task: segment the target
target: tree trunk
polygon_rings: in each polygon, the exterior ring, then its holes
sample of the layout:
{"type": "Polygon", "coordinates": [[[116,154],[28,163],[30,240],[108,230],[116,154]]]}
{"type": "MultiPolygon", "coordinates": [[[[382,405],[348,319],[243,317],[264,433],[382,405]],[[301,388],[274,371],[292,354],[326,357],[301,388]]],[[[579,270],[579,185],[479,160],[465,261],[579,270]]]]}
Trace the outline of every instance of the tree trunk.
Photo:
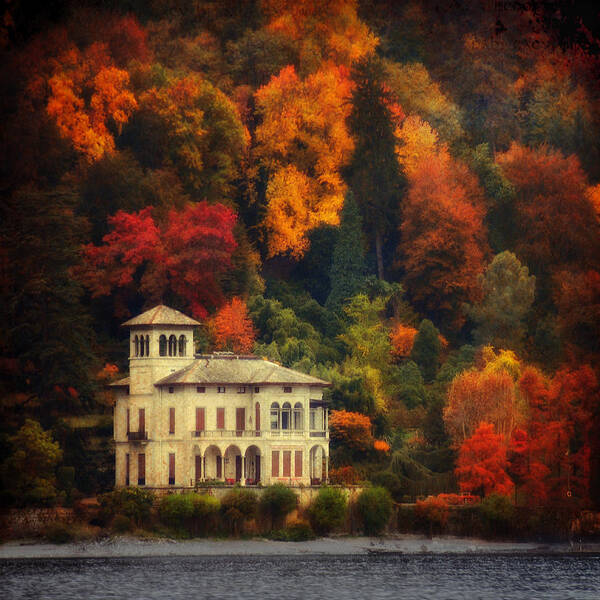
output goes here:
{"type": "Polygon", "coordinates": [[[382,253],[382,236],[380,231],[376,230],[375,236],[376,256],[377,260],[377,264],[378,278],[383,281],[384,278],[383,258],[382,253]]]}

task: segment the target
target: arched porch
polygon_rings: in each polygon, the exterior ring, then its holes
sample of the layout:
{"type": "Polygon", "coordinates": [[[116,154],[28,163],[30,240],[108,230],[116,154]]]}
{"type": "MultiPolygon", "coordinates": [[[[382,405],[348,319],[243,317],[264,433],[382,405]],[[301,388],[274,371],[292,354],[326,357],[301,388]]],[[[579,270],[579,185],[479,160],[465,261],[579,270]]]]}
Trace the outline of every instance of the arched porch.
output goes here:
{"type": "Polygon", "coordinates": [[[248,485],[254,485],[261,481],[261,455],[260,450],[256,445],[251,445],[246,450],[243,460],[243,464],[245,483],[248,485]]]}
{"type": "Polygon", "coordinates": [[[309,468],[310,480],[312,485],[318,485],[328,480],[328,457],[325,448],[320,445],[315,445],[310,449],[309,456],[309,468]]]}

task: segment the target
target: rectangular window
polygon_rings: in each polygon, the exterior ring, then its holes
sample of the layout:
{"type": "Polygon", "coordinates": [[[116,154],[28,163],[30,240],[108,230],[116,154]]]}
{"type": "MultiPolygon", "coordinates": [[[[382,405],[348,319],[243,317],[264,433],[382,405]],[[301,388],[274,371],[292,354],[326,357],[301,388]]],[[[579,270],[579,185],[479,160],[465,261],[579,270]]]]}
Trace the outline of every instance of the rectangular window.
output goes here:
{"type": "Polygon", "coordinates": [[[279,451],[272,451],[272,477],[278,477],[279,475],[279,451]]]}
{"type": "Polygon", "coordinates": [[[169,485],[174,485],[175,483],[175,454],[173,453],[169,453],[169,485]]]}
{"type": "Polygon", "coordinates": [[[254,393],[259,393],[260,391],[260,387],[254,387],[254,393]]]}
{"type": "Polygon", "coordinates": [[[141,453],[142,454],[138,454],[138,486],[145,486],[145,454],[141,453]]]}
{"type": "Polygon", "coordinates": [[[225,393],[226,389],[225,387],[219,386],[217,389],[218,393],[225,393]]]}
{"type": "Polygon", "coordinates": [[[283,477],[290,477],[291,475],[291,451],[283,451],[283,477]]]}
{"type": "Polygon", "coordinates": [[[241,436],[243,431],[245,430],[245,408],[236,408],[236,432],[237,436],[241,436]]]}
{"type": "Polygon", "coordinates": [[[195,481],[200,481],[202,476],[201,472],[202,464],[202,456],[200,455],[195,455],[195,481]]]}
{"type": "Polygon", "coordinates": [[[284,393],[292,393],[292,387],[290,386],[285,386],[283,389],[284,393]]]}
{"type": "Polygon", "coordinates": [[[295,451],[295,477],[302,477],[302,451],[295,451]]]}
{"type": "Polygon", "coordinates": [[[146,428],[145,423],[145,410],[144,408],[140,408],[138,412],[138,432],[145,432],[146,428]]]}
{"type": "Polygon", "coordinates": [[[238,390],[237,393],[244,393],[246,392],[246,388],[244,386],[240,386],[239,388],[238,386],[238,390]]]}
{"type": "Polygon", "coordinates": [[[196,407],[196,425],[195,429],[197,433],[205,430],[205,407],[196,407]]]}
{"type": "Polygon", "coordinates": [[[168,388],[168,390],[169,394],[173,394],[174,392],[174,386],[173,388],[172,386],[168,388]]]}
{"type": "Polygon", "coordinates": [[[130,454],[126,452],[125,457],[125,485],[128,486],[130,485],[130,454]]]}
{"type": "Polygon", "coordinates": [[[126,433],[129,434],[130,432],[130,410],[131,409],[127,408],[126,413],[126,426],[127,430],[126,433]]]}
{"type": "Polygon", "coordinates": [[[225,408],[223,407],[219,407],[215,410],[217,411],[216,415],[217,419],[216,428],[220,430],[224,430],[225,428],[225,408]]]}
{"type": "Polygon", "coordinates": [[[175,432],[175,408],[170,406],[169,411],[169,434],[174,434],[175,432]]]}
{"type": "Polygon", "coordinates": [[[197,393],[204,393],[206,392],[206,388],[203,386],[198,386],[196,389],[197,393]]]}

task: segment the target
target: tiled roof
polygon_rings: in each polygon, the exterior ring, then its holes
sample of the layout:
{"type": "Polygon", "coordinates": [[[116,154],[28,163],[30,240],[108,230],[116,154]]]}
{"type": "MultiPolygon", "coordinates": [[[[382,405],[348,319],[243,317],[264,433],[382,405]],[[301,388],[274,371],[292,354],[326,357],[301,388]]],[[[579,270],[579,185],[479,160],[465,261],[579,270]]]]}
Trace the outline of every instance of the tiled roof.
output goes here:
{"type": "Polygon", "coordinates": [[[125,387],[130,385],[130,378],[128,375],[127,377],[117,380],[109,384],[109,387],[125,387]]]}
{"type": "Polygon", "coordinates": [[[329,386],[328,382],[306,374],[282,366],[252,355],[241,355],[213,354],[200,356],[190,365],[158,381],[155,385],[200,384],[249,384],[254,385],[275,384],[329,386]]]}
{"type": "Polygon", "coordinates": [[[172,308],[163,305],[159,305],[123,323],[122,326],[125,327],[159,325],[174,325],[197,326],[201,324],[199,322],[172,308]]]}

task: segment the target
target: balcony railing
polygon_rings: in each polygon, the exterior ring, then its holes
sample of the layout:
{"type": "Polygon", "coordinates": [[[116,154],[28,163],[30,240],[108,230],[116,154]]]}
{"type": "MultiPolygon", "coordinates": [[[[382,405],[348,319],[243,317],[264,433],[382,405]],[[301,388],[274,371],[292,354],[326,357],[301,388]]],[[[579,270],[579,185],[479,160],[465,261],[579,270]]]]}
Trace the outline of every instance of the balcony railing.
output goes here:
{"type": "Polygon", "coordinates": [[[283,429],[265,430],[261,431],[251,430],[197,430],[191,432],[191,438],[220,438],[249,437],[254,438],[258,437],[273,438],[301,438],[312,437],[329,438],[329,432],[326,430],[317,430],[309,431],[305,430],[283,429]]]}
{"type": "Polygon", "coordinates": [[[129,441],[147,441],[148,439],[148,435],[147,431],[136,431],[134,432],[129,432],[127,433],[127,437],[129,441]]]}

